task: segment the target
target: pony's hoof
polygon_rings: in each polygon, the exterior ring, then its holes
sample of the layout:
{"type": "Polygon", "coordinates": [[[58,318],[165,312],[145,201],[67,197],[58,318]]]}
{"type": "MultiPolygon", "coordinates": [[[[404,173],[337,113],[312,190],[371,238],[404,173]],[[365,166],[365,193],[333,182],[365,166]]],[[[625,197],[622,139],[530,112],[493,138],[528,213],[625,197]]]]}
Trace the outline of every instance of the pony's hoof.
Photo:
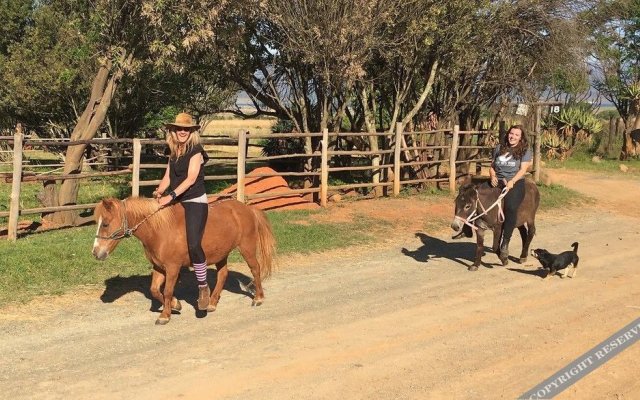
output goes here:
{"type": "Polygon", "coordinates": [[[253,300],[252,305],[252,307],[257,306],[258,306],[262,305],[263,301],[264,300],[253,300]]]}
{"type": "Polygon", "coordinates": [[[212,312],[216,311],[217,306],[212,304],[209,304],[207,307],[206,311],[208,312],[212,312]]]}
{"type": "Polygon", "coordinates": [[[508,258],[500,258],[500,260],[502,264],[502,266],[504,266],[508,265],[509,261],[508,258]]]}
{"type": "Polygon", "coordinates": [[[526,257],[521,257],[519,260],[520,264],[522,264],[526,263],[528,258],[526,257]]]}
{"type": "Polygon", "coordinates": [[[181,303],[179,300],[175,299],[175,304],[172,304],[171,309],[175,312],[180,312],[182,309],[181,303]]]}
{"type": "Polygon", "coordinates": [[[169,318],[160,317],[156,320],[155,325],[165,325],[169,323],[170,319],[171,318],[169,318]]]}
{"type": "Polygon", "coordinates": [[[476,271],[478,270],[478,266],[474,265],[468,267],[468,271],[476,271]]]}

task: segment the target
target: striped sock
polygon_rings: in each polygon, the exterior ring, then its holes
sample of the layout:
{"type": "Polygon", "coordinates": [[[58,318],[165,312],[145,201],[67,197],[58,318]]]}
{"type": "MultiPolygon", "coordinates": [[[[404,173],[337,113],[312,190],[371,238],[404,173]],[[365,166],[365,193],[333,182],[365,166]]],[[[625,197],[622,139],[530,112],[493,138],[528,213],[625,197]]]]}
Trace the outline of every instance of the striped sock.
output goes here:
{"type": "Polygon", "coordinates": [[[203,286],[207,285],[207,264],[206,262],[198,264],[194,263],[193,266],[199,286],[203,286]]]}

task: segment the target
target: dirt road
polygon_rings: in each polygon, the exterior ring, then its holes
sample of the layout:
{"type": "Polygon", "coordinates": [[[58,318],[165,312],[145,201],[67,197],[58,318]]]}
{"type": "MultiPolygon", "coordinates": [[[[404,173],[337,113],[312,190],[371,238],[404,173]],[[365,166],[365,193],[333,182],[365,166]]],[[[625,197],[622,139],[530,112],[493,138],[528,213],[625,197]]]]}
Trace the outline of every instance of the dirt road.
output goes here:
{"type": "MultiPolygon", "coordinates": [[[[450,232],[394,232],[402,239],[364,248],[280,259],[280,270],[266,284],[266,302],[256,309],[235,282],[246,278],[248,270],[238,266],[216,312],[200,319],[190,304],[166,326],[156,327],[150,301],[145,295],[148,276],[112,280],[103,288],[88,288],[82,292],[53,299],[52,305],[39,302],[3,310],[0,319],[0,398],[12,399],[500,399],[514,399],[640,316],[639,213],[619,206],[640,196],[639,182],[557,170],[553,179],[601,200],[583,208],[539,214],[538,233],[532,245],[556,251],[568,250],[571,243],[579,240],[581,263],[576,279],[542,279],[536,274],[537,260],[499,268],[496,254],[485,255],[487,266],[474,273],[466,271],[475,249],[471,240],[450,241],[450,232]]],[[[640,357],[640,344],[636,344],[562,393],[560,399],[640,399],[637,361],[640,357]]],[[[412,219],[450,218],[451,202],[427,209],[407,199],[398,201],[399,215],[410,210],[423,210],[412,219]]],[[[193,302],[193,294],[184,282],[177,295],[193,302]]],[[[369,207],[364,201],[356,203],[358,208],[369,207]]]]}

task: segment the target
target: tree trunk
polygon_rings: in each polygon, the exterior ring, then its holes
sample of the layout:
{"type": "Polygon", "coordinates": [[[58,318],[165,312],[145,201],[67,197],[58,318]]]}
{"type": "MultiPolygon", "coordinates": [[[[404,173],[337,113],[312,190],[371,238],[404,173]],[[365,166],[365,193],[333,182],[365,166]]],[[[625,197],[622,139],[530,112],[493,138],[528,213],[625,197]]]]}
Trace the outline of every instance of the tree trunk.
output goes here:
{"type": "MultiPolygon", "coordinates": [[[[111,62],[99,68],[92,85],[91,97],[83,113],[80,117],[71,135],[71,140],[89,140],[94,138],[98,130],[104,121],[109,107],[119,83],[124,73],[124,67],[120,67],[116,72],[111,70],[111,62]]],[[[68,146],[65,157],[64,174],[77,174],[81,172],[86,145],[68,146]]],[[[57,205],[67,205],[76,204],[79,187],[79,179],[64,180],[59,188],[57,205]]],[[[46,217],[51,223],[62,225],[75,225],[78,219],[78,211],[62,211],[50,214],[46,217]]],[[[125,66],[130,64],[133,57],[129,56],[125,62],[125,66]]]]}
{"type": "Polygon", "coordinates": [[[606,134],[602,134],[600,143],[597,152],[603,156],[604,158],[608,158],[611,148],[612,140],[615,134],[615,118],[610,116],[607,133],[606,134]]]}
{"type": "Polygon", "coordinates": [[[407,125],[421,108],[424,102],[431,91],[437,73],[438,67],[438,60],[435,60],[430,69],[428,78],[426,82],[425,86],[418,100],[412,109],[405,116],[402,121],[403,127],[407,126],[407,125]]]}
{"type": "Polygon", "coordinates": [[[635,116],[633,124],[627,122],[627,129],[625,129],[620,157],[621,160],[625,160],[631,157],[636,156],[636,147],[632,138],[632,132],[640,129],[640,99],[634,99],[631,104],[631,108],[633,111],[633,115],[635,116]]]}
{"type": "MultiPolygon", "coordinates": [[[[368,133],[375,133],[376,131],[375,115],[376,111],[375,106],[375,101],[372,97],[373,88],[371,84],[368,85],[364,84],[360,92],[361,100],[363,108],[364,118],[366,129],[368,133]]],[[[378,138],[377,136],[368,136],[369,144],[371,152],[375,152],[379,151],[378,138]]],[[[372,184],[378,184],[380,181],[380,170],[372,170],[372,184]]],[[[380,155],[372,156],[372,166],[376,167],[380,165],[380,155]]],[[[375,186],[373,189],[375,197],[383,195],[381,188],[379,186],[375,186]]]]}

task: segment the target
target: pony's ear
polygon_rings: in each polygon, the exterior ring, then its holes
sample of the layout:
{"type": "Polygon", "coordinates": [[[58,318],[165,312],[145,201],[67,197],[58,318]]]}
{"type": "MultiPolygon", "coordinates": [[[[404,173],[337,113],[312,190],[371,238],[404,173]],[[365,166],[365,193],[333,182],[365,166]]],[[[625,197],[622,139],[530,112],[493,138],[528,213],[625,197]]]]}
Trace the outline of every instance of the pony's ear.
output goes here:
{"type": "Polygon", "coordinates": [[[94,219],[97,223],[99,217],[104,217],[104,213],[112,213],[112,211],[115,205],[114,200],[113,198],[106,198],[101,201],[97,205],[94,210],[94,219]]]}
{"type": "Polygon", "coordinates": [[[456,184],[460,186],[465,186],[472,183],[472,179],[471,175],[467,174],[468,175],[464,175],[456,179],[456,184]]]}
{"type": "Polygon", "coordinates": [[[115,208],[115,199],[113,198],[105,198],[107,199],[103,199],[101,203],[105,209],[106,210],[110,212],[115,208]]]}
{"type": "Polygon", "coordinates": [[[472,183],[466,183],[459,187],[459,192],[457,193],[462,193],[474,187],[475,185],[472,183]]]}

